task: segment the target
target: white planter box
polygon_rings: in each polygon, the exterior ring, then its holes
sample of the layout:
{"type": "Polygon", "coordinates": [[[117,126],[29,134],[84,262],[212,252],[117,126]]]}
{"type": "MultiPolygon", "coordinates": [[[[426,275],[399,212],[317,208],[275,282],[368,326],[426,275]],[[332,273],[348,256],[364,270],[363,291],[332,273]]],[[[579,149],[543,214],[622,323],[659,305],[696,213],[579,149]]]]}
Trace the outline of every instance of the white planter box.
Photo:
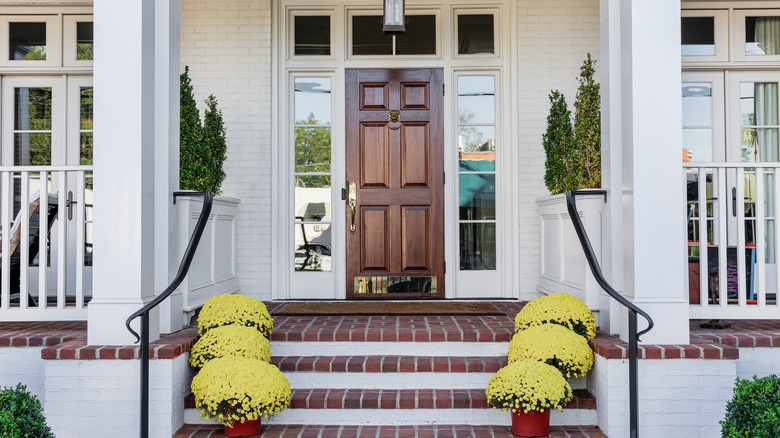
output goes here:
{"type": "MultiPolygon", "coordinates": [[[[601,289],[591,273],[566,207],[565,193],[536,199],[539,208],[541,227],[541,274],[538,291],[546,294],[565,292],[580,298],[594,313],[599,321],[599,296],[601,289]]],[[[602,219],[604,200],[604,194],[579,194],[577,198],[577,209],[598,260],[601,264],[603,242],[602,219]]]]}

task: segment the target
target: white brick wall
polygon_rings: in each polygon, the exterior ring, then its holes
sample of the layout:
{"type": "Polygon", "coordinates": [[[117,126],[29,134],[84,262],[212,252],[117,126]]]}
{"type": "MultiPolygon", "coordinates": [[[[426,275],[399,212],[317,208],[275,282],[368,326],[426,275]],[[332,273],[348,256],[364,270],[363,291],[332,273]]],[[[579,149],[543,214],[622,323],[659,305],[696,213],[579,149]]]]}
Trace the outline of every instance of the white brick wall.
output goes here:
{"type": "Polygon", "coordinates": [[[737,371],[737,377],[744,379],[750,379],[755,375],[762,377],[772,374],[780,374],[780,348],[740,348],[739,352],[740,356],[736,363],[737,371]]]}
{"type": "Polygon", "coordinates": [[[202,113],[204,106],[203,101],[210,94],[214,94],[222,110],[227,133],[228,153],[225,169],[227,176],[223,186],[223,194],[241,199],[237,223],[237,273],[241,293],[263,299],[271,299],[271,111],[271,5],[269,0],[182,0],[181,21],[181,66],[189,65],[196,100],[202,113]]]}
{"type": "MultiPolygon", "coordinates": [[[[518,33],[517,37],[518,47],[517,67],[518,73],[518,95],[517,146],[519,153],[517,182],[518,186],[519,268],[519,289],[522,299],[535,298],[540,275],[540,228],[536,198],[548,194],[543,182],[545,157],[542,142],[542,136],[546,128],[546,119],[549,109],[549,92],[558,88],[564,94],[572,112],[580,66],[589,51],[598,60],[599,46],[599,0],[518,0],[518,33]]],[[[596,63],[597,73],[601,66],[596,63]]]]}
{"type": "Polygon", "coordinates": [[[5,386],[15,386],[19,383],[26,385],[28,391],[38,397],[43,406],[45,400],[44,377],[44,362],[41,356],[41,351],[44,347],[11,347],[7,348],[0,348],[0,387],[5,386]]]}
{"type": "MultiPolygon", "coordinates": [[[[45,365],[46,403],[44,408],[48,424],[58,438],[73,438],[107,436],[114,438],[138,436],[139,424],[139,362],[134,360],[46,360],[45,365]]],[[[183,397],[188,393],[192,374],[187,362],[189,355],[182,355],[172,360],[150,360],[150,437],[171,437],[184,423],[183,397]]]]}
{"type": "MultiPolygon", "coordinates": [[[[707,438],[721,435],[718,422],[724,417],[726,404],[731,399],[733,384],[736,374],[736,360],[672,359],[668,360],[639,360],[639,400],[640,430],[643,437],[668,438],[672,437],[707,438]]],[[[591,392],[597,399],[598,425],[608,436],[620,437],[629,435],[628,360],[608,360],[596,355],[593,370],[588,377],[588,385],[591,392]]]]}

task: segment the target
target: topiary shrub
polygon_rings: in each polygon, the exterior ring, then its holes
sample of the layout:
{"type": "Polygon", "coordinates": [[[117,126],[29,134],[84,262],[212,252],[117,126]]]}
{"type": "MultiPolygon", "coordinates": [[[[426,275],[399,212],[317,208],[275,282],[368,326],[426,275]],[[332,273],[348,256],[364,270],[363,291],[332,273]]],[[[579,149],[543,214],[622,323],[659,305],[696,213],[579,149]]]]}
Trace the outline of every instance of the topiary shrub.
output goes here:
{"type": "Polygon", "coordinates": [[[726,438],[777,438],[780,434],[780,378],[777,374],[759,378],[753,375],[753,380],[741,379],[737,378],[732,400],[728,403],[725,419],[720,421],[722,436],[726,438]]]}
{"type": "Polygon", "coordinates": [[[550,103],[550,111],[547,118],[547,129],[543,136],[543,145],[546,155],[544,181],[549,191],[553,194],[562,193],[570,189],[576,189],[577,182],[576,178],[577,172],[575,168],[576,160],[571,160],[572,154],[576,153],[576,146],[570,119],[571,115],[563,94],[556,90],[549,95],[550,103]]]}
{"type": "Polygon", "coordinates": [[[20,383],[15,387],[3,387],[0,391],[0,436],[7,438],[43,438],[54,437],[42,413],[42,407],[37,397],[28,392],[25,385],[20,383]]]}
{"type": "Polygon", "coordinates": [[[575,101],[574,134],[577,145],[580,175],[579,188],[599,188],[601,181],[601,130],[600,107],[600,85],[594,81],[595,67],[595,61],[588,52],[587,57],[580,69],[579,86],[575,101]]]}

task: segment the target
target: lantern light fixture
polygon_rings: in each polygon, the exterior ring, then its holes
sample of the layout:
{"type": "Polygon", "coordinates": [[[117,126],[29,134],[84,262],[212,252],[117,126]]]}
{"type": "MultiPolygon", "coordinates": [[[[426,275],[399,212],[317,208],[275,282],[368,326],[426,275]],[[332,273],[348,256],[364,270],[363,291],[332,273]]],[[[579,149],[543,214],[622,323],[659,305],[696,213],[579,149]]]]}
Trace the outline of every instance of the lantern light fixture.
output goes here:
{"type": "Polygon", "coordinates": [[[405,9],[404,0],[384,0],[383,17],[383,34],[401,34],[405,33],[405,9]]]}

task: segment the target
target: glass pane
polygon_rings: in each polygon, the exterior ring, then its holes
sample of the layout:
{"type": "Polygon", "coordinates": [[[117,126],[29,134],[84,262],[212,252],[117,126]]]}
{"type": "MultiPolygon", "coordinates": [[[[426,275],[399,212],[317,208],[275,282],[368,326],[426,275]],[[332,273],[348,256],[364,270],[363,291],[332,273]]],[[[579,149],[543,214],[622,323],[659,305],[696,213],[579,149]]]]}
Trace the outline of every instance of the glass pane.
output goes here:
{"type": "Polygon", "coordinates": [[[51,130],[52,88],[15,88],[15,117],[14,130],[51,130]]]}
{"type": "Polygon", "coordinates": [[[773,16],[769,17],[745,17],[746,40],[745,55],[776,55],[780,54],[780,16],[773,16]]]}
{"type": "Polygon", "coordinates": [[[459,169],[462,171],[495,171],[495,126],[460,126],[458,138],[459,158],[459,169]]]}
{"type": "Polygon", "coordinates": [[[331,233],[329,224],[295,224],[294,259],[295,271],[331,271],[331,233]]]}
{"type": "Polygon", "coordinates": [[[712,126],[712,83],[682,83],[682,114],[683,126],[712,126]]]}
{"type": "Polygon", "coordinates": [[[51,165],[51,133],[14,133],[14,165],[20,166],[39,165],[51,165]]]}
{"type": "Polygon", "coordinates": [[[85,130],[93,130],[93,87],[82,87],[80,91],[80,129],[85,130]]]}
{"type": "Polygon", "coordinates": [[[714,34],[714,17],[681,17],[682,27],[681,26],[682,33],[682,55],[685,56],[715,55],[714,34]]]}
{"type": "Polygon", "coordinates": [[[331,124],[331,82],[330,78],[295,78],[295,124],[331,124]]]}
{"type": "Polygon", "coordinates": [[[496,270],[496,223],[460,223],[460,270],[496,270]]]}
{"type": "Polygon", "coordinates": [[[295,33],[294,37],[295,45],[294,47],[295,55],[330,55],[330,16],[296,16],[294,24],[295,33]]]}
{"type": "Polygon", "coordinates": [[[713,157],[713,142],[712,129],[708,128],[701,128],[697,129],[693,128],[684,128],[682,132],[682,140],[683,148],[691,152],[691,162],[703,162],[712,161],[713,157]]]}
{"type": "Polygon", "coordinates": [[[764,198],[764,213],[765,217],[775,217],[775,193],[774,172],[770,173],[764,173],[764,184],[763,188],[764,198]]]}
{"type": "Polygon", "coordinates": [[[301,221],[327,221],[331,220],[331,191],[330,176],[307,176],[296,176],[295,195],[295,219],[301,221]]]}
{"type": "Polygon", "coordinates": [[[82,132],[80,135],[80,165],[93,165],[93,134],[90,132],[82,132]]]}
{"type": "Polygon", "coordinates": [[[495,207],[495,174],[459,174],[459,214],[460,220],[496,220],[495,207]]]}
{"type": "Polygon", "coordinates": [[[46,60],[46,22],[13,22],[9,24],[9,60],[46,60]]]}
{"type": "Polygon", "coordinates": [[[775,249],[776,243],[774,220],[765,220],[765,228],[766,232],[765,239],[765,263],[775,263],[775,249]]]}
{"type": "Polygon", "coordinates": [[[741,121],[742,125],[778,125],[778,84],[775,82],[764,83],[742,82],[740,85],[740,97],[741,121]]]}
{"type": "Polygon", "coordinates": [[[494,76],[460,76],[458,79],[458,115],[460,123],[495,123],[495,99],[494,76]]]}
{"type": "Polygon", "coordinates": [[[434,15],[413,15],[405,17],[405,22],[406,30],[405,34],[400,34],[396,36],[396,54],[403,55],[432,54],[436,54],[436,37],[437,33],[436,24],[436,20],[434,15]]]}
{"type": "Polygon", "coordinates": [[[329,172],[330,168],[331,140],[329,127],[319,127],[313,128],[295,127],[295,172],[301,173],[324,172],[329,172]]]}
{"type": "Polygon", "coordinates": [[[435,294],[437,290],[437,278],[434,276],[423,276],[409,277],[394,276],[390,277],[354,277],[354,290],[356,294],[374,294],[397,293],[428,293],[435,294]]]}
{"type": "Polygon", "coordinates": [[[490,14],[482,15],[458,15],[458,54],[491,54],[495,53],[494,44],[494,16],[490,14]]]}
{"type": "Polygon", "coordinates": [[[383,27],[382,16],[352,16],[352,55],[392,55],[392,35],[383,35],[382,31],[383,27]]]}
{"type": "Polygon", "coordinates": [[[780,161],[780,155],[778,152],[778,128],[743,128],[741,132],[742,158],[742,162],[776,162],[780,161]]]}
{"type": "Polygon", "coordinates": [[[77,51],[76,60],[93,60],[93,22],[77,22],[77,51]]]}

